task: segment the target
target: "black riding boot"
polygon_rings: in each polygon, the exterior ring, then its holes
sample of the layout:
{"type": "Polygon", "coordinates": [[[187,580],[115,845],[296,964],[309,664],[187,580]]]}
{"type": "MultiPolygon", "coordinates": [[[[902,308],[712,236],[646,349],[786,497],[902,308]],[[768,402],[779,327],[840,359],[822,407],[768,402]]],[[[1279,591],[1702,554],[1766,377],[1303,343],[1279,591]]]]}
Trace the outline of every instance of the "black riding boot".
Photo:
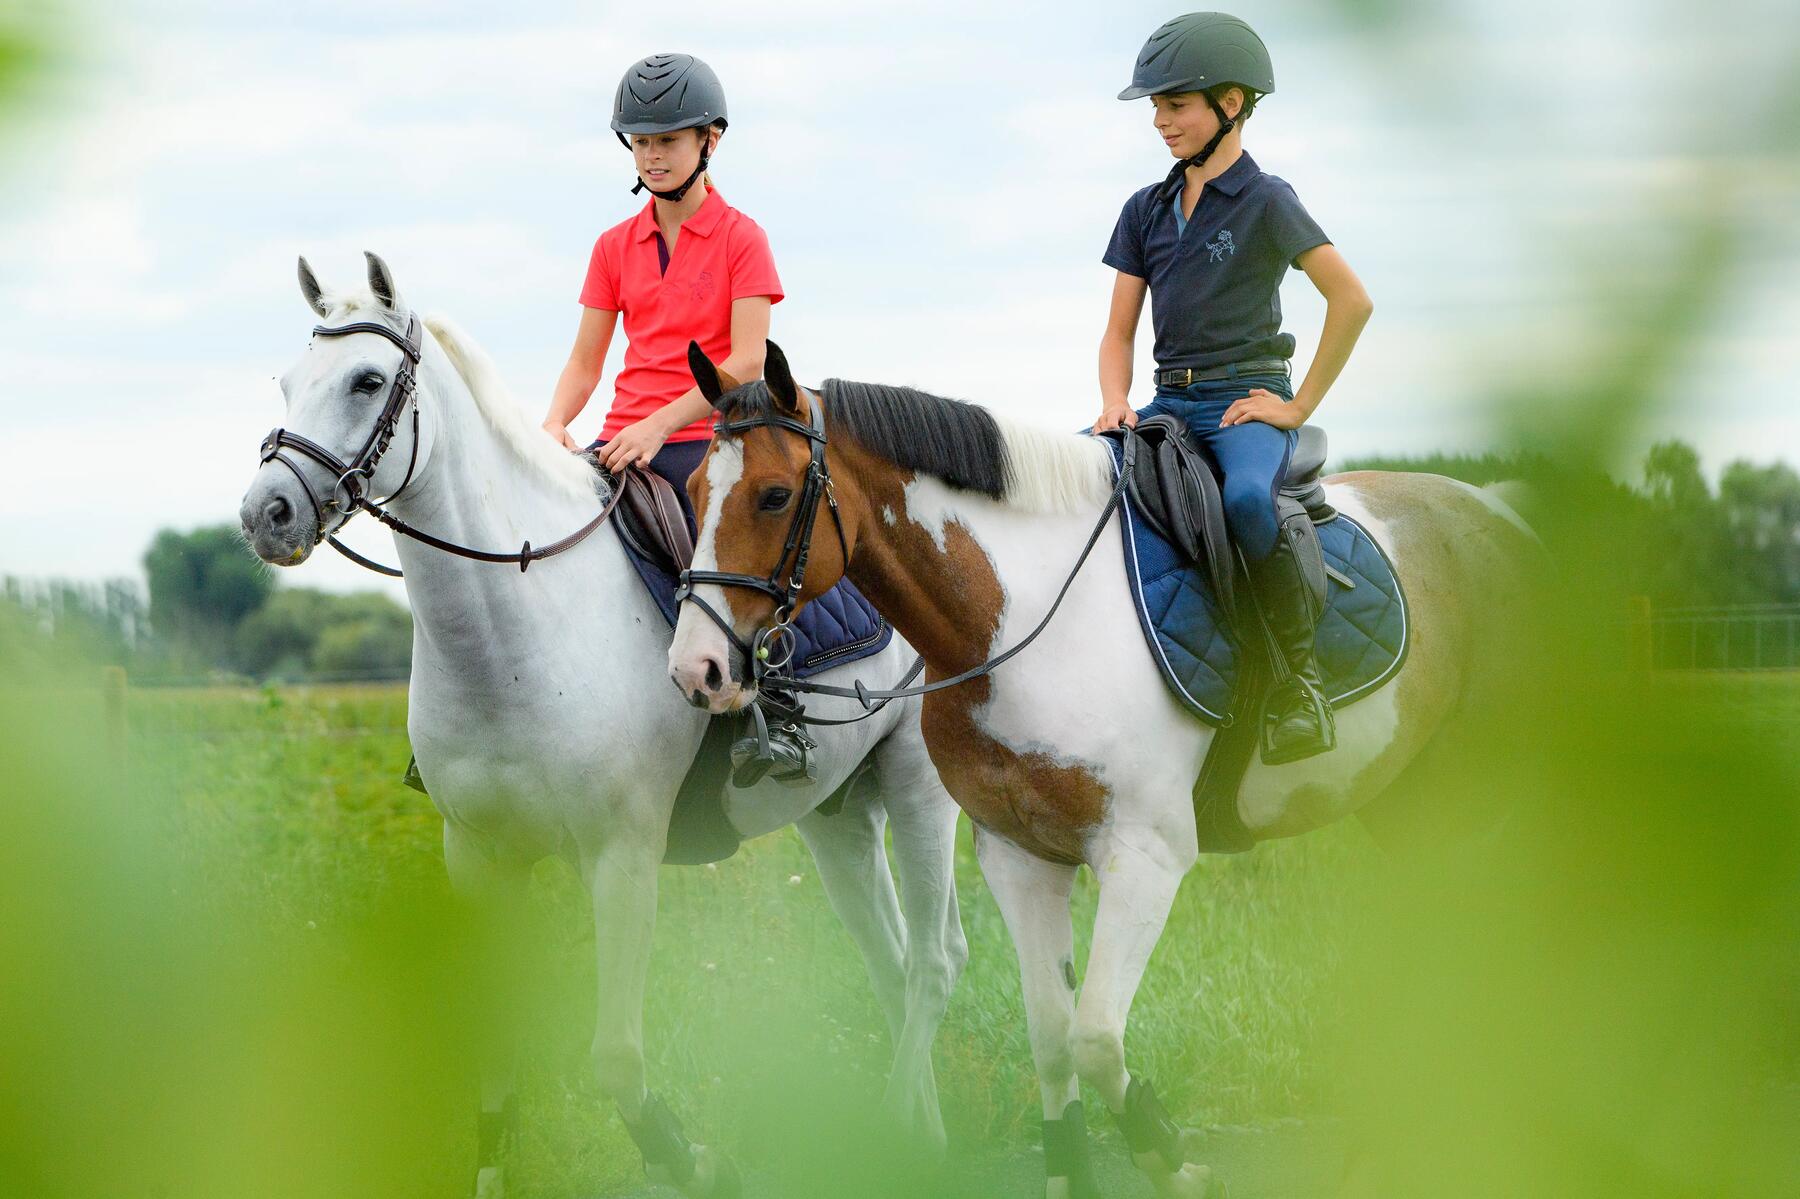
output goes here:
{"type": "Polygon", "coordinates": [[[1247,564],[1255,597],[1265,624],[1287,668],[1285,673],[1277,663],[1275,680],[1264,705],[1260,755],[1265,764],[1276,765],[1300,760],[1335,748],[1335,720],[1322,688],[1322,678],[1314,644],[1317,622],[1322,610],[1322,589],[1309,586],[1295,542],[1285,529],[1267,560],[1247,564]]]}

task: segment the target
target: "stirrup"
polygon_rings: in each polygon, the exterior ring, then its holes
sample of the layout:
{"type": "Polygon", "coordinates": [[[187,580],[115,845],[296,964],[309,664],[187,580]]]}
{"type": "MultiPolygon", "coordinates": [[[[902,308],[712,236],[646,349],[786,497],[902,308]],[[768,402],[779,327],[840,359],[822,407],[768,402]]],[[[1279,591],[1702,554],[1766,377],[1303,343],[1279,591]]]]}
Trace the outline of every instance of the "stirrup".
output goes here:
{"type": "Polygon", "coordinates": [[[1264,765],[1279,765],[1301,760],[1332,750],[1336,745],[1335,720],[1330,703],[1316,686],[1298,674],[1290,674],[1288,678],[1276,683],[1265,695],[1260,732],[1260,755],[1264,765]],[[1276,732],[1290,709],[1290,701],[1295,701],[1312,716],[1317,727],[1317,736],[1294,740],[1278,746],[1275,741],[1276,732]]]}
{"type": "Polygon", "coordinates": [[[732,785],[740,789],[754,786],[766,777],[793,786],[805,786],[817,780],[817,766],[812,752],[817,746],[796,721],[788,721],[771,728],[760,703],[751,705],[755,732],[734,742],[731,748],[732,785]]]}

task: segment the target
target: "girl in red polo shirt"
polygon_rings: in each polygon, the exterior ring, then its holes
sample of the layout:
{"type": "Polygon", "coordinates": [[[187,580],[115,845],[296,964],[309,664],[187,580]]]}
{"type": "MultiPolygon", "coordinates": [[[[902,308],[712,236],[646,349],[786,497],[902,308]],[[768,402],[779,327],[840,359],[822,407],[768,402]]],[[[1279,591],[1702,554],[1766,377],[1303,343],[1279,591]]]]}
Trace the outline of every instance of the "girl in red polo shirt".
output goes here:
{"type": "Polygon", "coordinates": [[[686,360],[690,339],[726,372],[743,381],[761,377],[772,306],[783,294],[764,230],[711,189],[707,166],[728,123],[724,93],[716,75],[704,62],[687,54],[661,54],[644,59],[627,71],[617,90],[611,128],[633,155],[638,181],[631,191],[648,190],[652,198],[638,214],[603,233],[594,247],[580,301],[584,308],[573,349],[559,380],[543,427],[571,450],[580,450],[566,427],[583,409],[597,384],[621,313],[628,346],[597,446],[601,463],[615,472],[631,464],[646,466],[681,488],[704,453],[712,432],[712,407],[694,385],[686,360]]]}

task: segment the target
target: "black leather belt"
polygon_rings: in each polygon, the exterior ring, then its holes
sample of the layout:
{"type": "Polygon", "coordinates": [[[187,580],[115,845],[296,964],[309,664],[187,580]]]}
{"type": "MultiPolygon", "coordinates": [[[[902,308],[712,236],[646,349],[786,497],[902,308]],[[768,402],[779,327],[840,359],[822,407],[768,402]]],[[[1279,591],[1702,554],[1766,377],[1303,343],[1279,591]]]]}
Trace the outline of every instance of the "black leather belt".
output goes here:
{"type": "Polygon", "coordinates": [[[1177,368],[1155,372],[1155,381],[1158,386],[1186,387],[1199,382],[1222,380],[1252,375],[1289,374],[1290,365],[1287,359],[1269,358],[1241,362],[1203,369],[1177,368]]]}

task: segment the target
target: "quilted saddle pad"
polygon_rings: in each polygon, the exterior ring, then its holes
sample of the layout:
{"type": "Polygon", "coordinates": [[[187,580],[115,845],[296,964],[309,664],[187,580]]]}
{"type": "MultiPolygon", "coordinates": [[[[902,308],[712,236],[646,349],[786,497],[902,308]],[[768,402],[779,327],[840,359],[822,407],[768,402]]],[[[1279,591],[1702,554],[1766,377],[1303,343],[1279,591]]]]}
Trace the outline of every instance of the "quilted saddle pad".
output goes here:
{"type": "MultiPolygon", "coordinates": [[[[1149,649],[1173,694],[1200,719],[1215,726],[1225,722],[1236,683],[1239,646],[1204,574],[1139,518],[1128,502],[1122,509],[1122,542],[1132,599],[1149,649]]],[[[1397,673],[1405,657],[1409,631],[1406,602],[1390,560],[1362,526],[1341,513],[1317,527],[1327,566],[1352,584],[1328,578],[1326,606],[1314,639],[1326,694],[1335,707],[1343,707],[1373,692],[1397,673]]],[[[1108,439],[1117,472],[1120,443],[1108,439]]]]}

